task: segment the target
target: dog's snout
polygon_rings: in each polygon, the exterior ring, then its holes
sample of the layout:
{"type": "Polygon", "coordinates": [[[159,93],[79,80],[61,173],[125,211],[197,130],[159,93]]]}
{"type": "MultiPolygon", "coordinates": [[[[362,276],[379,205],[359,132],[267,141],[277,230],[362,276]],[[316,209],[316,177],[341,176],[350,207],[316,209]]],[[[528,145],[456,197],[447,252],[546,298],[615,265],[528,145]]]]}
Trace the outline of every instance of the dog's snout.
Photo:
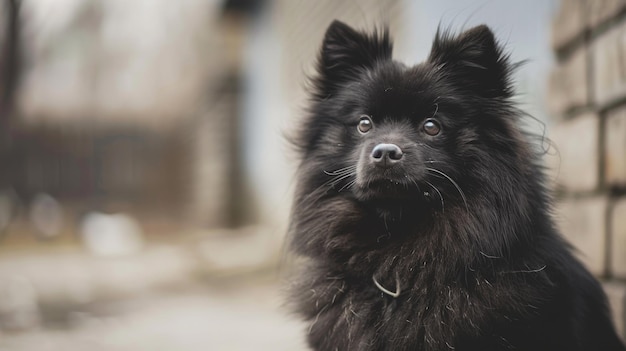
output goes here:
{"type": "Polygon", "coordinates": [[[396,163],[401,160],[403,156],[403,152],[397,145],[393,144],[382,143],[375,146],[372,151],[371,156],[372,161],[378,166],[387,168],[392,166],[396,163]]]}

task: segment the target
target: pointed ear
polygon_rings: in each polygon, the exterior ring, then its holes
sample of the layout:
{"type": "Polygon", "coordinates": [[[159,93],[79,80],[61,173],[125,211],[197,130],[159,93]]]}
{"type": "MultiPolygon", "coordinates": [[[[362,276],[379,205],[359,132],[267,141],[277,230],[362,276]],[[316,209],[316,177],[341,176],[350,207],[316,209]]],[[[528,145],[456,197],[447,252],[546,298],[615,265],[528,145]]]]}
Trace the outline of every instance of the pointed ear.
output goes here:
{"type": "Polygon", "coordinates": [[[438,32],[428,60],[446,74],[452,76],[455,85],[486,98],[501,97],[510,97],[512,93],[510,74],[514,67],[508,63],[508,55],[503,53],[492,32],[486,25],[480,25],[464,32],[454,38],[448,31],[438,32]]]}
{"type": "Polygon", "coordinates": [[[356,77],[365,68],[373,67],[376,62],[391,59],[392,46],[387,29],[376,31],[371,34],[366,34],[355,30],[342,22],[336,20],[331,23],[325,34],[318,63],[318,94],[325,96],[332,94],[338,85],[356,77]]]}

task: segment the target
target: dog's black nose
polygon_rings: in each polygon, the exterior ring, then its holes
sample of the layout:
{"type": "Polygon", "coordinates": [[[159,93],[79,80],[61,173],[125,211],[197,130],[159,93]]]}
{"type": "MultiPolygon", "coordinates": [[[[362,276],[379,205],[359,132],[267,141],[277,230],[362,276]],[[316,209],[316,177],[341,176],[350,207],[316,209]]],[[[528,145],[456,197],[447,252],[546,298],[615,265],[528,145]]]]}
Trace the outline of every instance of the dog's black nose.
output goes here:
{"type": "Polygon", "coordinates": [[[403,155],[402,150],[396,144],[391,144],[381,143],[374,147],[371,153],[371,157],[373,161],[377,166],[384,167],[390,167],[402,159],[403,155]]]}

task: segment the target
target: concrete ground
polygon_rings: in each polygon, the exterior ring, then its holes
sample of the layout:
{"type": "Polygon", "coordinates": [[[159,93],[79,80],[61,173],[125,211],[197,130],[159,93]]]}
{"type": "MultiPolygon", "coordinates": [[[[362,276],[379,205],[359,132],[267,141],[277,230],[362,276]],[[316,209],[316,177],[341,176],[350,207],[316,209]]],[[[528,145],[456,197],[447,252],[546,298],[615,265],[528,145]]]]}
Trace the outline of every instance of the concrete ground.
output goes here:
{"type": "Polygon", "coordinates": [[[0,336],[0,351],[7,351],[218,351],[258,350],[289,351],[306,350],[303,338],[306,328],[303,324],[291,318],[282,306],[283,298],[280,285],[276,280],[255,278],[237,281],[214,282],[206,286],[196,286],[180,291],[164,291],[115,301],[103,302],[65,314],[66,319],[45,321],[38,329],[29,331],[5,333],[0,336]]]}

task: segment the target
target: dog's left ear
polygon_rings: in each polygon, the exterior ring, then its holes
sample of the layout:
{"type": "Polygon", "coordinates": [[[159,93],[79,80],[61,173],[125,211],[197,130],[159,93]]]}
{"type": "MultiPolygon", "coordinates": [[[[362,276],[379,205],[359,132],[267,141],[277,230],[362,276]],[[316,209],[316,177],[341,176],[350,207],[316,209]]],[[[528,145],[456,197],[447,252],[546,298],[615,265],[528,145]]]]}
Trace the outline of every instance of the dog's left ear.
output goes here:
{"type": "Polygon", "coordinates": [[[325,34],[318,63],[318,80],[321,95],[332,95],[337,86],[350,80],[357,78],[360,72],[364,69],[373,67],[376,62],[391,59],[392,45],[387,30],[377,31],[370,34],[359,32],[342,22],[335,20],[330,25],[325,34]]]}
{"type": "Polygon", "coordinates": [[[451,36],[448,32],[438,32],[429,57],[429,61],[445,73],[452,76],[455,85],[486,98],[503,97],[510,97],[512,93],[510,78],[512,68],[508,61],[508,55],[504,54],[493,33],[486,25],[481,25],[466,31],[455,37],[451,36]]]}

